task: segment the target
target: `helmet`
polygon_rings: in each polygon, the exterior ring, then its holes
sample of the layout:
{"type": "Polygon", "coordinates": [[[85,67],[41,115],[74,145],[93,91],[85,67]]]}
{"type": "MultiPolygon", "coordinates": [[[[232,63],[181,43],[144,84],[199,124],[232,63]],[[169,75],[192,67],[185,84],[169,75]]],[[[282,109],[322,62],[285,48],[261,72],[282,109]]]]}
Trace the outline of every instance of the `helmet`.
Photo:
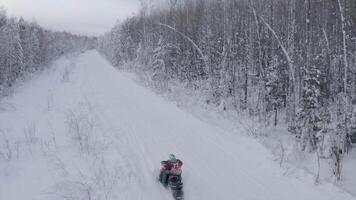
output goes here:
{"type": "Polygon", "coordinates": [[[169,157],[169,161],[175,163],[177,159],[176,158],[174,154],[170,154],[169,157]]]}

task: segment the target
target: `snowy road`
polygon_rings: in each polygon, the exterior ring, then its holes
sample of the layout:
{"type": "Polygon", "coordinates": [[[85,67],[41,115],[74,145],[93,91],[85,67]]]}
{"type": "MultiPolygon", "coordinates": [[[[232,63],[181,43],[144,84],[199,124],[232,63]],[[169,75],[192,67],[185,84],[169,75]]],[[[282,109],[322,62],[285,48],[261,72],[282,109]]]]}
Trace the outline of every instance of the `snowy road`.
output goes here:
{"type": "MultiPolygon", "coordinates": [[[[119,200],[131,200],[148,199],[157,200],[172,199],[169,193],[155,181],[156,174],[160,161],[166,158],[169,153],[174,153],[184,162],[183,171],[183,178],[185,186],[185,195],[187,200],[332,200],[350,200],[355,198],[333,186],[326,183],[316,186],[312,177],[302,172],[293,175],[285,176],[269,152],[260,144],[247,136],[230,134],[215,126],[202,121],[180,109],[172,103],[166,101],[136,83],[130,75],[117,71],[95,51],[89,51],[76,58],[64,59],[56,65],[57,69],[43,75],[37,80],[31,81],[29,85],[19,89],[14,96],[5,100],[7,104],[15,105],[16,109],[4,109],[0,113],[0,130],[19,137],[12,136],[12,140],[19,139],[29,124],[36,124],[36,137],[50,140],[49,131],[54,129],[56,134],[56,150],[50,149],[38,156],[27,157],[12,160],[0,165],[0,182],[0,199],[16,200],[31,199],[64,199],[64,195],[53,195],[51,188],[73,174],[71,169],[89,168],[83,165],[95,155],[100,155],[108,166],[119,166],[120,172],[115,183],[104,195],[98,193],[93,187],[103,187],[108,184],[92,184],[91,190],[93,195],[119,200]],[[89,149],[100,149],[93,154],[89,153],[84,159],[66,150],[73,147],[73,141],[69,142],[67,137],[68,113],[79,113],[85,108],[84,117],[90,115],[94,126],[90,131],[95,137],[89,149]],[[48,155],[57,155],[67,172],[61,175],[48,164],[48,155]],[[107,148],[94,148],[96,141],[103,141],[107,148]]],[[[90,177],[91,167],[82,173],[90,177]]],[[[74,194],[63,189],[60,194],[74,194]]]]}

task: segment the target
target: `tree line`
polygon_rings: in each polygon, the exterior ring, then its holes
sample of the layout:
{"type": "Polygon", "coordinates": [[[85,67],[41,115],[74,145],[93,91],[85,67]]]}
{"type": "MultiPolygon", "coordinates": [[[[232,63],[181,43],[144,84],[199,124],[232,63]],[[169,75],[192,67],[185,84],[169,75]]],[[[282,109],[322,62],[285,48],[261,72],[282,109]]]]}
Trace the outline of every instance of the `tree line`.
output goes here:
{"type": "Polygon", "coordinates": [[[52,61],[63,55],[68,53],[86,49],[94,46],[94,41],[90,37],[74,35],[66,32],[55,32],[44,29],[34,22],[28,22],[21,18],[20,19],[7,17],[5,9],[0,8],[0,96],[6,95],[8,89],[12,87],[15,82],[23,77],[27,74],[42,70],[52,61]]]}
{"type": "Polygon", "coordinates": [[[334,161],[333,170],[336,177],[340,179],[342,158],[350,151],[353,134],[356,134],[356,114],[354,110],[356,102],[356,0],[350,0],[213,0],[171,0],[163,7],[153,7],[143,0],[140,13],[115,26],[112,30],[99,39],[99,50],[117,67],[128,66],[137,73],[142,74],[160,90],[169,90],[169,82],[178,81],[186,84],[186,87],[206,91],[207,96],[206,103],[223,106],[224,110],[231,109],[248,114],[266,125],[276,125],[287,122],[289,132],[294,135],[302,151],[317,153],[319,158],[329,158],[334,161]]]}

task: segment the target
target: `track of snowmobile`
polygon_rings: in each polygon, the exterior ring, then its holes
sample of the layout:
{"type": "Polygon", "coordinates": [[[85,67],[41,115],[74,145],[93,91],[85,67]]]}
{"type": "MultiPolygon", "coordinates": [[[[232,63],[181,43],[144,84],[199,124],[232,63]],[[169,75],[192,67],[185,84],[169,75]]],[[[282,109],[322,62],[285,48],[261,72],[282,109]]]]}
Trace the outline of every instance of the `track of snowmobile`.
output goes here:
{"type": "MultiPolygon", "coordinates": [[[[68,83],[63,83],[59,81],[37,80],[32,81],[32,85],[21,89],[21,93],[10,99],[17,107],[17,111],[6,111],[0,118],[0,125],[12,129],[19,124],[8,122],[20,118],[19,123],[26,124],[26,119],[35,116],[36,121],[47,120],[54,121],[67,110],[82,102],[88,105],[97,118],[95,134],[109,133],[107,140],[113,142],[117,150],[109,155],[113,159],[119,158],[129,170],[130,176],[125,176],[119,180],[124,187],[115,189],[118,193],[116,200],[146,200],[150,199],[161,200],[172,199],[170,193],[156,182],[157,171],[160,166],[160,161],[167,158],[168,153],[173,153],[184,162],[183,169],[183,176],[185,195],[186,200],[304,200],[350,200],[355,198],[330,184],[326,183],[316,186],[312,177],[301,172],[293,175],[284,175],[277,162],[273,161],[272,155],[259,143],[243,134],[235,135],[225,132],[220,128],[202,121],[182,110],[172,103],[164,100],[135,82],[129,74],[122,73],[115,69],[95,51],[89,51],[76,58],[68,83]],[[43,106],[49,96],[54,96],[51,114],[43,115],[43,106]],[[130,177],[128,181],[125,177],[130,177]]],[[[0,199],[20,200],[16,193],[7,194],[15,189],[3,182],[0,186],[0,199]]],[[[25,199],[35,199],[39,195],[32,191],[25,194],[34,196],[25,199]]],[[[51,180],[47,180],[41,185],[49,187],[51,180]]],[[[50,73],[55,74],[62,70],[58,69],[50,73]]]]}

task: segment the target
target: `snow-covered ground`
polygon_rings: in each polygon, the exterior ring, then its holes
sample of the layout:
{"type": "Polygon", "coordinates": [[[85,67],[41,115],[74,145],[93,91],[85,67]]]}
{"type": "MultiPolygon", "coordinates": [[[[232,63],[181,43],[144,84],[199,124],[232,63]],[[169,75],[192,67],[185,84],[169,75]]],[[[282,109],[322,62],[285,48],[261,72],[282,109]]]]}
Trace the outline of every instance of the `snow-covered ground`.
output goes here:
{"type": "Polygon", "coordinates": [[[76,200],[99,199],[131,200],[146,199],[172,199],[171,194],[155,181],[161,160],[166,159],[169,153],[174,153],[184,162],[183,175],[186,199],[254,200],[350,200],[356,198],[329,183],[314,184],[314,177],[302,170],[297,170],[292,174],[286,175],[270,151],[254,139],[243,133],[247,130],[242,125],[235,127],[234,134],[206,120],[202,120],[180,109],[174,104],[163,99],[136,83],[131,75],[117,71],[94,50],[77,56],[59,59],[50,70],[18,89],[12,96],[0,101],[0,199],[13,200],[36,199],[71,199],[76,200]]]}

